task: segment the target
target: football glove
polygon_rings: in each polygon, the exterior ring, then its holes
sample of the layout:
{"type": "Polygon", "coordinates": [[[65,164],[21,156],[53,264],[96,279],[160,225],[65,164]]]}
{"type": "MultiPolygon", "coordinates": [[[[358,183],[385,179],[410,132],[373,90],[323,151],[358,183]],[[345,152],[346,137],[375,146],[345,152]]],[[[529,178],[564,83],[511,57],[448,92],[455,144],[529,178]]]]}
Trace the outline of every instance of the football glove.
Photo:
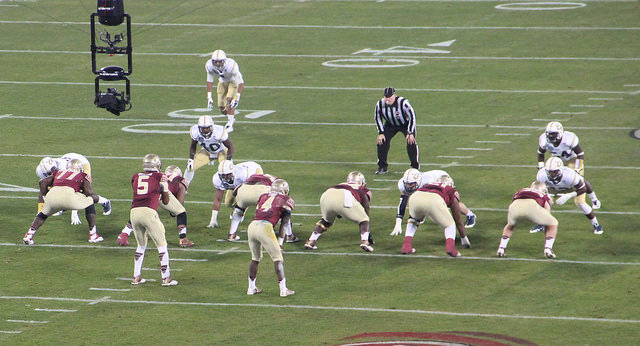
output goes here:
{"type": "Polygon", "coordinates": [[[396,222],[395,226],[393,230],[390,234],[392,236],[396,236],[401,234],[402,232],[402,218],[396,218],[396,222]]]}
{"type": "Polygon", "coordinates": [[[208,103],[207,108],[208,110],[212,110],[213,108],[214,102],[211,93],[208,93],[207,98],[208,103]]]}
{"type": "Polygon", "coordinates": [[[82,223],[79,217],[78,212],[74,210],[71,214],[71,224],[75,225],[80,224],[82,223]]]}
{"type": "Polygon", "coordinates": [[[575,192],[571,192],[573,193],[560,194],[560,196],[556,201],[556,202],[558,205],[562,205],[565,203],[570,199],[576,196],[577,195],[575,192]]]}
{"type": "Polygon", "coordinates": [[[228,106],[230,108],[235,108],[233,109],[237,108],[239,102],[237,101],[239,100],[231,100],[231,101],[228,106]]]}
{"type": "Polygon", "coordinates": [[[187,165],[186,170],[189,171],[193,171],[194,161],[193,159],[189,159],[187,165]]]}

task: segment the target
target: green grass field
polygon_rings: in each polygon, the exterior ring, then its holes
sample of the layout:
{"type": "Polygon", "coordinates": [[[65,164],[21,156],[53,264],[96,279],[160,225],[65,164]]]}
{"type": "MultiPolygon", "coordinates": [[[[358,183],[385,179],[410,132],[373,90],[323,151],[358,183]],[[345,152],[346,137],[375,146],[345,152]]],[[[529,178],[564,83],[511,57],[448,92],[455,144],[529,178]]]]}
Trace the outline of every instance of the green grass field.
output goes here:
{"type": "MultiPolygon", "coordinates": [[[[118,117],[94,106],[88,16],[96,10],[95,1],[50,0],[0,1],[0,225],[0,344],[147,344],[296,345],[361,343],[416,344],[432,342],[485,345],[636,345],[640,339],[639,184],[640,143],[629,134],[639,127],[640,91],[640,5],[637,0],[589,1],[570,6],[537,4],[515,5],[502,1],[174,1],[125,1],[125,9],[133,21],[132,109],[118,117]],[[214,49],[223,49],[238,62],[246,82],[232,139],[236,147],[235,162],[258,161],[266,172],[287,179],[297,206],[293,215],[294,231],[305,240],[320,217],[319,198],[326,187],[342,182],[351,170],[363,171],[372,190],[371,231],[376,241],[374,254],[360,251],[357,226],[341,219],[320,238],[317,252],[304,251],[303,242],[285,245],[285,263],[288,285],[297,295],[280,299],[272,262],[267,256],[259,268],[258,283],[264,294],[246,296],[249,251],[246,242],[227,243],[230,208],[221,208],[219,229],[208,229],[213,191],[210,179],[216,168],[208,165],[197,171],[186,200],[192,249],[179,249],[174,219],[161,211],[170,247],[172,276],[181,283],[173,288],[161,288],[156,249],[148,249],[143,276],[157,281],[131,287],[135,241],[128,248],[118,247],[115,240],[128,218],[131,194],[130,179],[146,153],[158,153],[166,165],[186,166],[190,141],[187,130],[206,110],[204,62],[214,49]],[[377,177],[373,106],[388,84],[410,100],[417,113],[421,170],[444,169],[452,175],[465,203],[478,215],[477,225],[468,232],[473,249],[461,249],[462,259],[445,256],[443,231],[430,222],[421,225],[414,240],[416,255],[401,256],[402,237],[391,237],[398,198],[396,182],[409,166],[401,135],[392,139],[389,174],[377,177]],[[550,120],[560,120],[566,129],[576,133],[586,154],[585,171],[604,206],[595,212],[606,233],[594,236],[591,225],[572,202],[553,208],[560,223],[555,249],[558,260],[547,260],[543,254],[543,234],[529,234],[527,224],[517,228],[503,259],[495,256],[512,194],[535,179],[537,139],[550,120]],[[79,152],[91,160],[95,192],[113,200],[113,214],[103,217],[98,206],[98,231],[106,241],[89,245],[86,225],[70,225],[69,214],[49,218],[36,235],[34,247],[20,242],[36,213],[37,164],[43,156],[60,156],[69,152],[79,152]]],[[[124,58],[100,55],[97,66],[126,65],[124,58]]],[[[244,240],[249,215],[239,229],[244,240]]],[[[103,82],[102,89],[125,84],[103,82]]],[[[125,30],[122,26],[106,29],[115,33],[125,30]]]]}

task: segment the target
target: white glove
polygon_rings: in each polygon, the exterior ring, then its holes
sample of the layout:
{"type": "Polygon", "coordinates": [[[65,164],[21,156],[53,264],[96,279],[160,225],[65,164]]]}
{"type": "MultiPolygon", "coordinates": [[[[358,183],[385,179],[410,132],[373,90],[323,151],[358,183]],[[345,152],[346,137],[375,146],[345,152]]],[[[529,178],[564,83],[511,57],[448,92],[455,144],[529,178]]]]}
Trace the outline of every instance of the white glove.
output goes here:
{"type": "Polygon", "coordinates": [[[71,224],[75,225],[80,224],[82,223],[78,215],[78,211],[76,210],[72,210],[71,217],[71,224]]]}
{"type": "Polygon", "coordinates": [[[193,171],[194,161],[193,159],[189,159],[187,163],[187,165],[186,170],[189,171],[193,171]]]}
{"type": "Polygon", "coordinates": [[[392,236],[396,236],[402,234],[402,218],[396,218],[396,222],[395,226],[393,230],[390,234],[392,236]]]}
{"type": "Polygon", "coordinates": [[[563,205],[565,203],[570,199],[576,196],[576,194],[575,192],[571,192],[573,193],[560,194],[560,197],[556,199],[556,203],[559,205],[563,205]]]}
{"type": "Polygon", "coordinates": [[[235,108],[234,109],[238,106],[239,101],[237,100],[233,100],[229,103],[229,107],[231,108],[235,108]]]}
{"type": "Polygon", "coordinates": [[[214,228],[218,227],[218,225],[217,220],[211,220],[210,224],[205,227],[210,228],[214,228]]]}
{"type": "Polygon", "coordinates": [[[207,99],[208,103],[207,108],[208,110],[212,110],[213,109],[214,101],[212,97],[212,93],[210,91],[207,95],[207,99]]]}

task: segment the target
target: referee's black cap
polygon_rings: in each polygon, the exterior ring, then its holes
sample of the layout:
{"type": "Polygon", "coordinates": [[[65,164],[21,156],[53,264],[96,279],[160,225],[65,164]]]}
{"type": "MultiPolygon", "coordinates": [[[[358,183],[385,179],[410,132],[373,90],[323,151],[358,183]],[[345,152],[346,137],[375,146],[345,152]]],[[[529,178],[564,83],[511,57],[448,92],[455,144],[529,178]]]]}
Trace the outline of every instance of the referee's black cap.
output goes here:
{"type": "Polygon", "coordinates": [[[390,97],[395,94],[395,89],[393,87],[389,86],[390,87],[386,87],[384,91],[384,96],[386,97],[390,97]]]}

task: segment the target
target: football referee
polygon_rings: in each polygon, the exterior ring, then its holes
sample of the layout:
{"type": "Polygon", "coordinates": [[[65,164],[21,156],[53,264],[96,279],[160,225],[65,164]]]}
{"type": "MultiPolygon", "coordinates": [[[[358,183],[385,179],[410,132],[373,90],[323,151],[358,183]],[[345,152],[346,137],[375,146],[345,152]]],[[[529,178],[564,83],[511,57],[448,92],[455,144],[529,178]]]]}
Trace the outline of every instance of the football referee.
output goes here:
{"type": "Polygon", "coordinates": [[[376,103],[374,115],[378,132],[377,143],[378,169],[374,174],[384,174],[388,172],[388,165],[387,158],[390,147],[390,142],[394,135],[399,132],[403,133],[406,139],[407,145],[407,152],[413,168],[419,169],[420,165],[418,159],[419,152],[416,140],[416,118],[414,110],[407,99],[397,96],[393,87],[387,87],[384,91],[384,97],[376,103]]]}

